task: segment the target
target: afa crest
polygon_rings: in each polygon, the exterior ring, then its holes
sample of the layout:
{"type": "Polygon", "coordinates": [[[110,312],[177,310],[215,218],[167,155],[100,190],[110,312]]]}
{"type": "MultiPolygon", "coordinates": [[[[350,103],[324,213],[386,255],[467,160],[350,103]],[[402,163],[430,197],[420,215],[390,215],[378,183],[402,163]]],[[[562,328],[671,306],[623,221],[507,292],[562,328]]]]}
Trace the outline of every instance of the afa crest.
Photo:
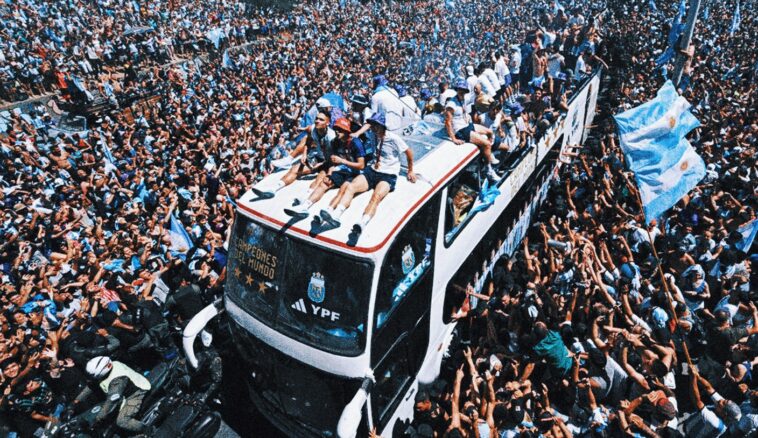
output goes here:
{"type": "Polygon", "coordinates": [[[410,245],[406,245],[403,251],[401,259],[402,265],[402,270],[404,275],[407,275],[415,266],[415,255],[410,245]]]}
{"type": "Polygon", "coordinates": [[[315,303],[323,303],[325,296],[325,281],[322,274],[317,272],[313,274],[309,282],[307,294],[309,299],[315,303]]]}

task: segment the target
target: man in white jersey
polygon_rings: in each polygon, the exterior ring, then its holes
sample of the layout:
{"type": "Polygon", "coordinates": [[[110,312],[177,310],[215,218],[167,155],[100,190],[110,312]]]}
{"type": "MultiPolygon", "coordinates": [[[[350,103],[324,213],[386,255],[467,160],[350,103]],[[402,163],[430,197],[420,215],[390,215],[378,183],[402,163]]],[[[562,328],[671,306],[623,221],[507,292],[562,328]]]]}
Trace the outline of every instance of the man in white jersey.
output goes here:
{"type": "Polygon", "coordinates": [[[493,132],[481,125],[475,125],[466,109],[467,103],[466,96],[468,93],[468,85],[465,80],[459,79],[455,84],[454,88],[456,92],[456,96],[448,100],[445,106],[445,125],[449,136],[454,143],[459,145],[464,143],[469,142],[477,146],[488,163],[487,172],[488,177],[494,180],[499,180],[499,176],[491,166],[500,163],[491,153],[493,132]]]}
{"type": "Polygon", "coordinates": [[[379,204],[390,192],[394,191],[398,175],[401,169],[400,154],[405,153],[407,160],[407,180],[415,184],[416,177],[413,171],[413,153],[399,135],[388,131],[385,116],[381,113],[375,113],[368,121],[377,138],[377,158],[374,164],[363,169],[360,175],[356,176],[339,198],[335,209],[328,207],[320,212],[321,219],[335,228],[341,226],[340,218],[356,195],[370,190],[374,190],[372,197],[365,209],[361,220],[354,225],[353,231],[359,235],[373,217],[379,204]]]}

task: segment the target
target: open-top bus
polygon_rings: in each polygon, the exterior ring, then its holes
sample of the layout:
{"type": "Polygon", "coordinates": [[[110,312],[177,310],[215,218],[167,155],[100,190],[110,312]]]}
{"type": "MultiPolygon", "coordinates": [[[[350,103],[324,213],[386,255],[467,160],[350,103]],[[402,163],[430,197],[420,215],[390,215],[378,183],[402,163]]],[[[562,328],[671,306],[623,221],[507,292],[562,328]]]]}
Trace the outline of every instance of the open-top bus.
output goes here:
{"type": "MultiPolygon", "coordinates": [[[[277,427],[292,436],[364,436],[372,426],[389,438],[395,427],[413,416],[414,396],[421,385],[435,380],[455,327],[454,315],[464,298],[467,287],[482,290],[498,257],[511,254],[519,243],[558,166],[565,125],[562,117],[537,144],[510,154],[501,166],[502,178],[495,184],[500,194],[486,202],[479,195],[485,180],[479,152],[473,144],[456,145],[442,136],[442,125],[424,122],[405,131],[405,139],[414,152],[414,169],[420,179],[413,185],[400,174],[395,191],[387,196],[357,242],[350,242],[350,224],[357,222],[371,194],[358,195],[342,217],[343,227],[321,232],[311,218],[296,221],[282,211],[305,192],[311,181],[298,181],[279,191],[273,199],[257,198],[251,190],[238,200],[238,211],[230,243],[224,304],[243,369],[247,370],[249,393],[255,405],[277,427]]],[[[325,207],[333,195],[329,191],[312,211],[325,207]]],[[[587,92],[572,106],[585,105],[587,92]]]]}

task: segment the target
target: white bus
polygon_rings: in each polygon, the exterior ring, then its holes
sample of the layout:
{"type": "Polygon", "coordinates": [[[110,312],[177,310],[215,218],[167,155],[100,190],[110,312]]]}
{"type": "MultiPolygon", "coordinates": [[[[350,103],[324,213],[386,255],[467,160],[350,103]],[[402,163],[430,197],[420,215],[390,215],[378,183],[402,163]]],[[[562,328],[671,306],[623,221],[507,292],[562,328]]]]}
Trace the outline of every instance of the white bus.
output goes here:
{"type": "MultiPolygon", "coordinates": [[[[311,218],[296,222],[282,211],[305,192],[311,181],[298,181],[279,191],[274,199],[258,199],[251,191],[238,200],[238,212],[230,242],[224,303],[242,368],[247,370],[249,393],[256,407],[277,427],[290,436],[366,436],[371,426],[390,438],[413,413],[414,397],[420,386],[436,379],[455,326],[453,315],[464,301],[467,284],[479,291],[486,284],[496,260],[516,249],[556,170],[565,127],[560,119],[537,145],[518,151],[505,159],[504,174],[496,186],[500,192],[490,205],[484,205],[479,195],[484,178],[479,151],[471,144],[457,146],[440,135],[441,126],[422,122],[404,137],[414,153],[414,170],[421,178],[413,185],[400,174],[395,191],[386,197],[358,241],[348,244],[351,225],[359,219],[371,193],[359,195],[342,217],[343,227],[322,232],[311,218]],[[371,379],[369,389],[358,390],[371,379]]],[[[312,211],[325,207],[334,193],[329,191],[312,211]]]]}

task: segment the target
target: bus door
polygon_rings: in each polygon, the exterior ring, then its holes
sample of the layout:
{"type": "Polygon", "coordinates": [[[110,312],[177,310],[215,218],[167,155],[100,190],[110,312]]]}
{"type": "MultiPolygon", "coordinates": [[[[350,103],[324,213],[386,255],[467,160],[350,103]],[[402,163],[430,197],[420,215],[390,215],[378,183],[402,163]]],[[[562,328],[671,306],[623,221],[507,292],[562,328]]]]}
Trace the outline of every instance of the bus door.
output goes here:
{"type": "Polygon", "coordinates": [[[395,239],[384,259],[377,290],[371,351],[371,362],[376,382],[371,394],[371,406],[373,421],[380,430],[387,424],[413,382],[423,363],[429,342],[430,314],[433,280],[435,242],[441,196],[437,194],[411,219],[395,239]]]}

